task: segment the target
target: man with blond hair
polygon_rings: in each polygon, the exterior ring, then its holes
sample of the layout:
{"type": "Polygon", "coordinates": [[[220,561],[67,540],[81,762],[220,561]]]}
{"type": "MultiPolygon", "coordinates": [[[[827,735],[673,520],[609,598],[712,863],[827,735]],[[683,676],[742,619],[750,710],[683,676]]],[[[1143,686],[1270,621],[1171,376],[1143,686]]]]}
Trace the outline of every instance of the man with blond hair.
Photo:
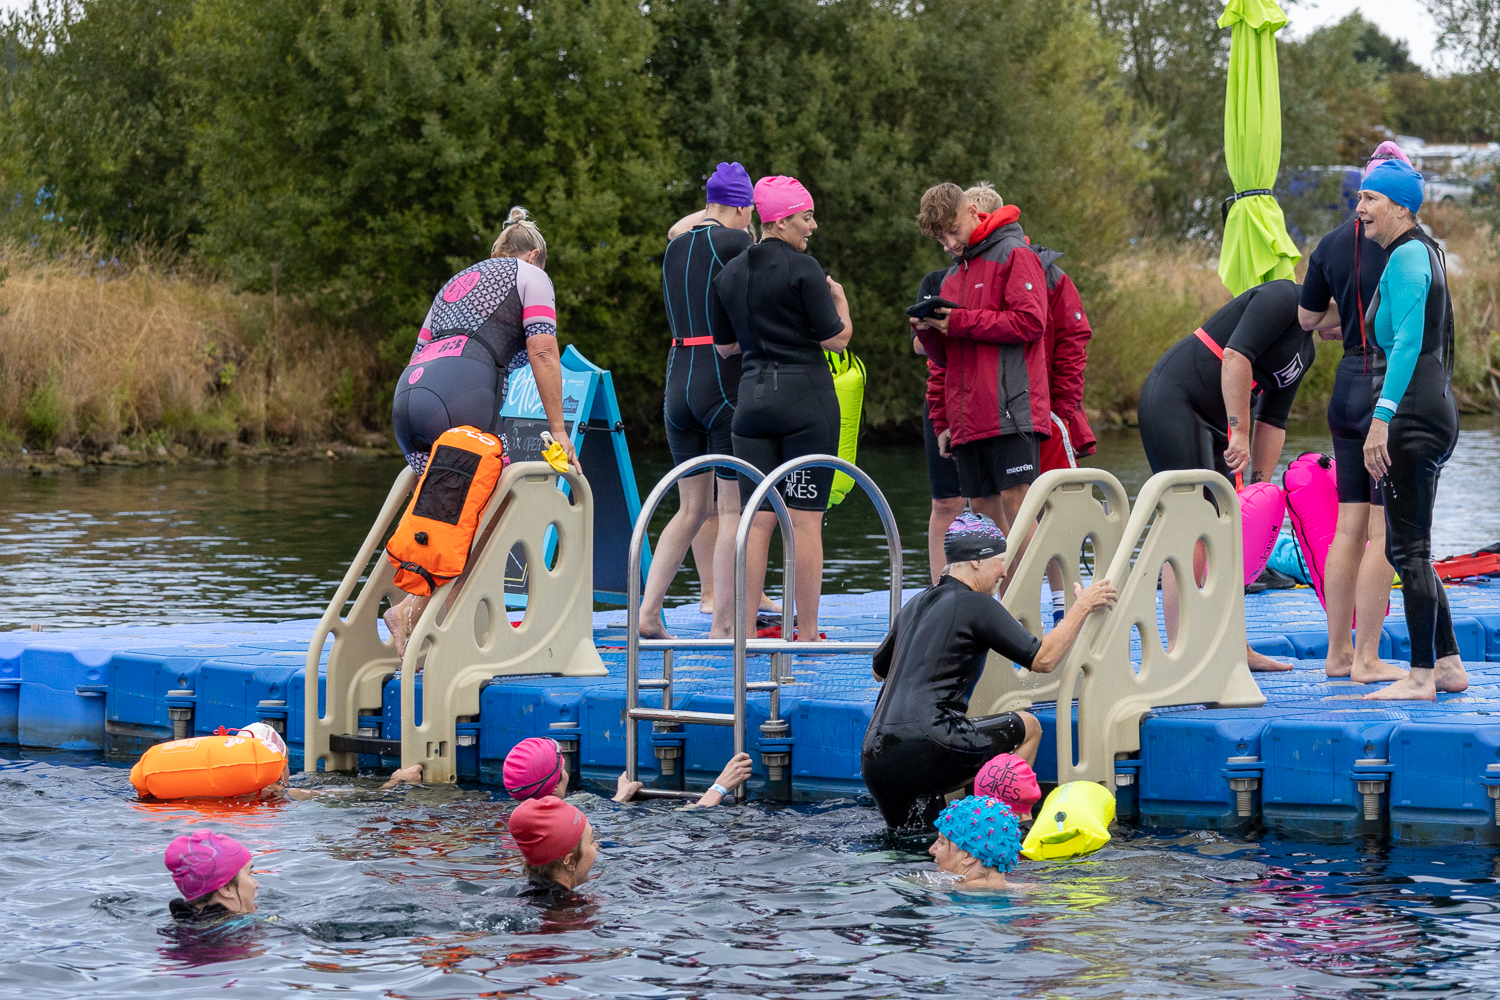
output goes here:
{"type": "Polygon", "coordinates": [[[913,325],[919,336],[935,336],[927,395],[930,414],[941,452],[956,459],[961,491],[972,507],[1008,530],[1040,465],[1039,441],[1049,435],[1050,407],[1046,339],[1049,315],[1047,282],[1040,258],[1030,250],[1015,205],[984,214],[956,184],[946,183],[931,187],[923,196],[917,222],[922,233],[938,241],[956,260],[943,279],[940,295],[957,307],[938,309],[913,325]]]}

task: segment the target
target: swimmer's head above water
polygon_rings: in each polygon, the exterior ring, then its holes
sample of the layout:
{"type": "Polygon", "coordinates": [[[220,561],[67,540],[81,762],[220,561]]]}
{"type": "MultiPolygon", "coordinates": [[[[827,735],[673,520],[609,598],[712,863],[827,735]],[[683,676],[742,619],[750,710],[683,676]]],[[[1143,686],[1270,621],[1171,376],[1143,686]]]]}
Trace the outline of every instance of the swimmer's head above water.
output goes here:
{"type": "Polygon", "coordinates": [[[598,852],[591,824],[580,810],[558,798],[548,796],[524,801],[512,813],[509,820],[509,829],[523,857],[528,878],[538,882],[554,882],[570,889],[575,888],[588,878],[598,852]]]}
{"type": "Polygon", "coordinates": [[[505,757],[502,774],[503,785],[513,798],[525,800],[550,796],[565,797],[568,789],[568,773],[565,767],[560,746],[552,738],[532,737],[519,742],[505,757]]]}
{"type": "Polygon", "coordinates": [[[969,796],[948,805],[939,815],[935,823],[940,835],[929,850],[940,869],[961,876],[960,885],[985,888],[998,888],[1006,885],[1004,875],[1016,867],[1020,847],[1019,826],[1013,812],[1005,802],[985,796],[969,796]]]}
{"type": "Polygon", "coordinates": [[[947,563],[943,573],[955,577],[974,589],[988,592],[994,590],[1006,572],[1003,556],[1006,550],[1006,537],[995,522],[985,515],[965,512],[953,521],[944,536],[944,552],[947,563]]]}
{"type": "Polygon", "coordinates": [[[250,873],[252,857],[249,851],[234,838],[199,829],[190,836],[179,836],[167,846],[164,861],[188,907],[200,911],[214,903],[233,913],[254,913],[257,908],[258,883],[250,873]]]}

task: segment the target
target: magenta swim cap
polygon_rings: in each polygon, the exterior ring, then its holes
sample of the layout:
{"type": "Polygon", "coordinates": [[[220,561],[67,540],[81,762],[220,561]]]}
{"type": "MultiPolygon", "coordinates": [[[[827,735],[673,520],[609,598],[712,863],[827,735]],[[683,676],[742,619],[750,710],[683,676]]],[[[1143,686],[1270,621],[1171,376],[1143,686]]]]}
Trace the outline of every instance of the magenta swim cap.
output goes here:
{"type": "Polygon", "coordinates": [[[1403,162],[1408,166],[1412,166],[1409,157],[1394,141],[1387,140],[1381,142],[1368,159],[1363,172],[1363,177],[1368,177],[1371,171],[1385,161],[1394,159],[1403,162]]]}
{"type": "Polygon", "coordinates": [[[815,208],[813,198],[800,181],[792,177],[775,175],[761,178],[754,186],[754,199],[756,208],[763,224],[777,221],[799,212],[815,208]]]}
{"type": "Polygon", "coordinates": [[[184,899],[193,900],[210,894],[234,881],[239,873],[252,858],[251,853],[235,839],[206,830],[197,830],[190,836],[179,836],[168,845],[165,854],[165,864],[184,899]]]}
{"type": "Polygon", "coordinates": [[[982,766],[974,782],[975,795],[990,797],[1005,802],[1018,816],[1029,812],[1041,796],[1039,786],[1033,769],[1023,758],[1011,753],[1003,753],[992,758],[982,766]]]}
{"type": "Polygon", "coordinates": [[[517,744],[505,758],[502,773],[503,784],[509,794],[516,799],[540,798],[551,794],[561,779],[563,761],[559,745],[551,739],[531,736],[517,744]]]}

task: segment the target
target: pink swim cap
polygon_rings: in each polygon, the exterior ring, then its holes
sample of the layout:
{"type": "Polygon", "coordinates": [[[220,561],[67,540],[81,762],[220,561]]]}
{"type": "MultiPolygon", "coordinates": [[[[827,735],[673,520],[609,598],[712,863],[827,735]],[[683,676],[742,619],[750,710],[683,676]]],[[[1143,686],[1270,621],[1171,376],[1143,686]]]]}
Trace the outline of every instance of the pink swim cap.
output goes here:
{"type": "Polygon", "coordinates": [[[549,738],[533,737],[520,741],[505,758],[502,773],[503,784],[509,794],[516,799],[540,798],[550,795],[560,780],[562,772],[562,755],[557,743],[549,738]]]}
{"type": "Polygon", "coordinates": [[[251,853],[234,838],[199,829],[190,836],[179,836],[168,845],[165,854],[165,864],[184,899],[193,900],[210,894],[234,881],[239,873],[252,858],[251,853]]]}
{"type": "Polygon", "coordinates": [[[1025,760],[1014,754],[1004,753],[994,757],[983,765],[975,779],[974,786],[975,794],[998,799],[1008,804],[1018,816],[1028,814],[1041,796],[1039,786],[1033,770],[1025,760]]]}
{"type": "Polygon", "coordinates": [[[799,212],[815,208],[813,198],[799,180],[788,176],[775,175],[761,178],[754,186],[754,203],[763,224],[774,222],[799,212]]]}
{"type": "Polygon", "coordinates": [[[1387,140],[1381,142],[1368,159],[1362,176],[1367,178],[1372,170],[1386,160],[1395,159],[1403,162],[1408,166],[1412,166],[1409,157],[1394,141],[1387,140]]]}

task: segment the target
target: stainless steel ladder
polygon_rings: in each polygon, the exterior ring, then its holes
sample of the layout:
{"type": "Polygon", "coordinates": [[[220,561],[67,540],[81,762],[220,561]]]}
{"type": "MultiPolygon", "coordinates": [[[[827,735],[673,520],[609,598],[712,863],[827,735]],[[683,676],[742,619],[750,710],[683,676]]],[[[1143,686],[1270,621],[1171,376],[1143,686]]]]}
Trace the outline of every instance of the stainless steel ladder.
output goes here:
{"type": "MultiPolygon", "coordinates": [[[[789,460],[765,476],[747,462],[726,455],[709,455],[687,461],[671,470],[648,495],[636,520],[628,555],[626,694],[626,770],[629,781],[638,779],[638,722],[732,726],[734,754],[745,751],[748,693],[768,691],[770,703],[765,733],[790,732],[780,713],[780,688],[790,681],[788,661],[795,652],[822,655],[873,653],[880,644],[873,642],[823,641],[815,644],[797,643],[787,638],[795,623],[795,544],[790,518],[776,485],[795,471],[808,468],[830,468],[847,473],[870,496],[884,527],[890,558],[889,620],[893,622],[901,607],[902,550],[893,512],[874,480],[850,462],[831,455],[812,455],[789,460]],[[641,555],[650,520],[669,489],[685,477],[707,470],[728,467],[758,484],[744,505],[736,536],[734,584],[734,632],[732,638],[677,638],[661,640],[640,639],[638,628],[641,593],[641,555]],[[746,564],[748,537],[755,513],[768,498],[777,517],[783,539],[783,622],[781,639],[749,638],[746,623],[746,564]],[[673,708],[672,659],[675,649],[733,649],[733,713],[698,712],[673,708]],[[639,656],[642,649],[663,650],[663,677],[640,679],[639,656]],[[750,653],[765,653],[771,657],[768,680],[748,681],[747,658],[750,653]],[[662,690],[663,704],[660,709],[639,707],[639,691],[662,690]]],[[[696,798],[698,793],[642,788],[639,797],[696,798]]],[[[736,791],[736,801],[745,800],[745,786],[736,791]]]]}

